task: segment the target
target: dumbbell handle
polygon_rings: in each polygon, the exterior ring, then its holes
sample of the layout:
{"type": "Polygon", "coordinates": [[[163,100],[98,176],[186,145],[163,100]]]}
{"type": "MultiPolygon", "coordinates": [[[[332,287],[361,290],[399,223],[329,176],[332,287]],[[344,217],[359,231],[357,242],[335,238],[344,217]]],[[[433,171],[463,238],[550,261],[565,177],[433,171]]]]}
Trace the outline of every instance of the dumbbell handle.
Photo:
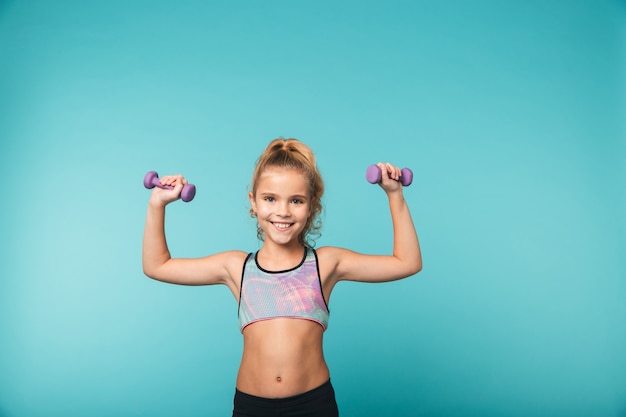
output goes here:
{"type": "MultiPolygon", "coordinates": [[[[166,185],[162,185],[159,180],[157,172],[153,171],[149,171],[144,177],[144,184],[145,188],[150,189],[156,187],[164,189],[173,189],[173,186],[166,185]]],[[[191,184],[185,184],[181,192],[181,199],[185,202],[190,202],[194,198],[196,193],[196,189],[195,185],[191,184]]]]}
{"type": "MultiPolygon", "coordinates": [[[[380,183],[382,179],[382,173],[380,169],[377,165],[370,165],[366,171],[366,177],[367,181],[373,184],[380,183]]],[[[399,180],[403,186],[407,186],[411,185],[413,178],[413,172],[408,168],[401,168],[401,175],[399,180]]]]}

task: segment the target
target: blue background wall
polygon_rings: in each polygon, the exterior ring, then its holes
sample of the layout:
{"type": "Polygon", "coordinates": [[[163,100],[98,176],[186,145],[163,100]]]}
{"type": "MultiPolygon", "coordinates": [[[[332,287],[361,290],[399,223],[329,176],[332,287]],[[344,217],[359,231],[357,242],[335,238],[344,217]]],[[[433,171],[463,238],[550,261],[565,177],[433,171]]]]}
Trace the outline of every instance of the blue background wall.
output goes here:
{"type": "Polygon", "coordinates": [[[333,244],[372,254],[391,250],[391,230],[384,193],[363,180],[366,166],[383,159],[414,168],[415,183],[406,193],[422,243],[425,270],[416,277],[386,285],[340,284],[331,299],[332,320],[324,344],[343,416],[626,416],[626,111],[626,4],[622,1],[447,1],[338,2],[0,1],[0,174],[3,184],[0,224],[0,416],[229,416],[241,347],[234,300],[225,287],[176,287],[144,278],[140,263],[142,230],[149,192],[140,185],[145,172],[183,173],[199,187],[192,204],[175,203],[168,209],[167,236],[173,255],[191,257],[229,249],[256,250],[254,222],[248,217],[246,193],[254,162],[269,140],[279,136],[300,138],[315,149],[327,186],[324,234],[317,245],[333,244]]]}

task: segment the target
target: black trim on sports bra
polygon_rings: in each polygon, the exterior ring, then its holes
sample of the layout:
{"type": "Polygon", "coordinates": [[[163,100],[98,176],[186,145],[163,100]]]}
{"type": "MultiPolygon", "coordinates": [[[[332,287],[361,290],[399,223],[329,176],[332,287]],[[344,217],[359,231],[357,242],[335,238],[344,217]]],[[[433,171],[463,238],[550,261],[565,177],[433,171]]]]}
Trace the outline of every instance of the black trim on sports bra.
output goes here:
{"type": "Polygon", "coordinates": [[[302,266],[306,259],[308,251],[308,247],[304,247],[304,254],[301,261],[300,260],[299,264],[294,267],[285,270],[275,271],[265,269],[259,264],[258,259],[258,253],[259,251],[256,252],[254,258],[256,265],[260,270],[267,273],[274,274],[289,272],[297,269],[302,266]]]}
{"type": "Polygon", "coordinates": [[[250,252],[247,256],[243,263],[242,268],[240,284],[240,288],[238,306],[238,318],[239,316],[239,312],[241,303],[241,299],[243,284],[244,274],[245,270],[245,266],[252,255],[254,253],[250,252]]]}
{"type": "Polygon", "coordinates": [[[321,295],[327,309],[328,313],[330,313],[330,309],[329,308],[328,303],[324,294],[323,287],[321,280],[321,275],[319,267],[319,261],[316,250],[312,248],[311,249],[315,258],[315,262],[317,271],[317,275],[319,283],[321,295]]]}

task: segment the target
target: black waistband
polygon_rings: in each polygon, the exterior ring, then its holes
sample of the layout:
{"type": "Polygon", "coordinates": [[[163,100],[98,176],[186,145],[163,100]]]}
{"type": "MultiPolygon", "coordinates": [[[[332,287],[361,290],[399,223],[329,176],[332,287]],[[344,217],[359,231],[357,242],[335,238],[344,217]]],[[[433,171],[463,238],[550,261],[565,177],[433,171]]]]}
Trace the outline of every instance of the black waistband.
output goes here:
{"type": "Polygon", "coordinates": [[[329,380],[318,387],[306,392],[292,396],[283,398],[267,398],[251,395],[240,391],[236,389],[235,396],[235,400],[240,399],[249,404],[259,407],[293,406],[296,406],[308,401],[316,400],[316,399],[330,395],[334,396],[334,390],[329,378],[329,380]]]}

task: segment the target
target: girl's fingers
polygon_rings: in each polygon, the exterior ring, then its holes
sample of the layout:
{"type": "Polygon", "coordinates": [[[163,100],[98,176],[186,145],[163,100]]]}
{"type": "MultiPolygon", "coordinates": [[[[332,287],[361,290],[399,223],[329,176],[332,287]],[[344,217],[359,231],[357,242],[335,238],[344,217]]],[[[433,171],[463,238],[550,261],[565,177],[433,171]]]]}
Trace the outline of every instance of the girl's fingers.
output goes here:
{"type": "Polygon", "coordinates": [[[386,173],[388,177],[394,180],[398,181],[401,175],[401,169],[398,167],[389,163],[384,163],[380,162],[376,165],[378,165],[382,172],[386,173]]]}
{"type": "Polygon", "coordinates": [[[162,185],[175,186],[178,184],[176,183],[181,183],[185,186],[187,184],[187,180],[180,174],[176,174],[178,175],[170,175],[160,178],[160,182],[162,185]]]}
{"type": "Polygon", "coordinates": [[[389,174],[390,178],[391,178],[397,181],[399,178],[399,169],[393,165],[389,163],[387,163],[387,167],[389,174]]]}

